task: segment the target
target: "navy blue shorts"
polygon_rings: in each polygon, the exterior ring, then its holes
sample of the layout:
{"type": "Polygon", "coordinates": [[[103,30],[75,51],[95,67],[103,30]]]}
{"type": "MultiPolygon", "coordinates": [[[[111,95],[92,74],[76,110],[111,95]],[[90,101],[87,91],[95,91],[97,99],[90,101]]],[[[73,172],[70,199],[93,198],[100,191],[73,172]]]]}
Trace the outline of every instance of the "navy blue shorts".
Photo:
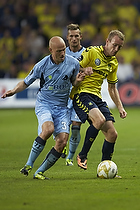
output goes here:
{"type": "Polygon", "coordinates": [[[77,94],[75,95],[73,101],[73,106],[78,116],[82,122],[83,124],[87,119],[91,124],[91,121],[89,121],[88,116],[89,111],[94,108],[98,108],[104,116],[106,120],[107,121],[111,121],[115,122],[114,118],[111,113],[106,102],[102,101],[102,99],[97,96],[93,94],[87,93],[81,92],[83,93],[77,94]]]}

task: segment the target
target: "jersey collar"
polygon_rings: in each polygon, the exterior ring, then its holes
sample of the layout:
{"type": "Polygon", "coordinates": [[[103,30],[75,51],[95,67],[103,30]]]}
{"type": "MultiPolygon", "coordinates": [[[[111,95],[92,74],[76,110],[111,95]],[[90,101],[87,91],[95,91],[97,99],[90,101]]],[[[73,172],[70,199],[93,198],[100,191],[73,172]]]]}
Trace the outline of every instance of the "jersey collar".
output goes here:
{"type": "Polygon", "coordinates": [[[54,60],[53,59],[51,54],[50,57],[50,58],[53,64],[55,64],[54,60]]]}
{"type": "MultiPolygon", "coordinates": [[[[81,46],[81,48],[77,51],[75,52],[80,52],[83,48],[83,46],[81,46]]],[[[70,48],[69,46],[69,50],[73,52],[70,48]]]]}

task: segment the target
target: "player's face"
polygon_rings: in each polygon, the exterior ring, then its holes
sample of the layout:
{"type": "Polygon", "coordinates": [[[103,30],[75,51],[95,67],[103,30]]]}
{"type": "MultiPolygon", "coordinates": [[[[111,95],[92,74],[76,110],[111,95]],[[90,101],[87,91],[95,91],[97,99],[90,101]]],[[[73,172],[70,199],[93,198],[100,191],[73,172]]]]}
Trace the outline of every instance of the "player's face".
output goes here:
{"type": "Polygon", "coordinates": [[[119,36],[114,36],[110,42],[108,39],[107,39],[105,47],[105,55],[108,56],[115,56],[117,53],[122,47],[124,43],[125,42],[118,37],[119,36]]]}
{"type": "Polygon", "coordinates": [[[58,46],[52,49],[51,50],[52,57],[55,63],[58,64],[64,61],[65,57],[65,52],[66,46],[64,45],[60,45],[62,46],[58,46]]]}
{"type": "Polygon", "coordinates": [[[70,48],[72,47],[72,48],[76,47],[80,47],[80,42],[82,38],[82,34],[81,36],[80,31],[79,29],[75,30],[69,30],[68,33],[67,38],[70,48]]]}

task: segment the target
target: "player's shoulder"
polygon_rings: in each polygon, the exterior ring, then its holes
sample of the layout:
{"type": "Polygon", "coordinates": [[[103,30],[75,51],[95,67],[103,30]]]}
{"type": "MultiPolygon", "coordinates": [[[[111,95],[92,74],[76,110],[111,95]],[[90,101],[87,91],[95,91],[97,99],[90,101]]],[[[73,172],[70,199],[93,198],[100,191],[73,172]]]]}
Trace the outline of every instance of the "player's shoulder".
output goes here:
{"type": "Polygon", "coordinates": [[[90,54],[95,53],[95,52],[100,50],[100,46],[90,46],[86,48],[85,48],[83,52],[81,53],[84,54],[90,54]]]}
{"type": "Polygon", "coordinates": [[[82,52],[87,48],[83,46],[82,46],[79,50],[78,52],[82,52]]]}
{"type": "Polygon", "coordinates": [[[89,59],[90,56],[94,56],[96,52],[96,47],[94,46],[90,46],[86,48],[85,49],[83,52],[82,51],[81,58],[84,57],[86,58],[87,56],[89,59]]]}
{"type": "Polygon", "coordinates": [[[75,63],[79,63],[77,59],[70,55],[66,54],[65,57],[67,63],[72,63],[70,62],[75,63]]]}
{"type": "Polygon", "coordinates": [[[94,47],[92,46],[88,46],[90,47],[86,47],[83,52],[88,52],[92,50],[93,50],[94,47]]]}
{"type": "Polygon", "coordinates": [[[116,57],[117,56],[112,56],[111,62],[116,66],[118,66],[118,61],[116,57]]]}
{"type": "Polygon", "coordinates": [[[69,47],[70,46],[66,47],[66,54],[70,54],[71,51],[69,47]]]}
{"type": "Polygon", "coordinates": [[[46,56],[36,63],[35,65],[36,69],[37,67],[41,67],[45,65],[49,62],[50,62],[50,55],[49,55],[47,56],[46,56]]]}

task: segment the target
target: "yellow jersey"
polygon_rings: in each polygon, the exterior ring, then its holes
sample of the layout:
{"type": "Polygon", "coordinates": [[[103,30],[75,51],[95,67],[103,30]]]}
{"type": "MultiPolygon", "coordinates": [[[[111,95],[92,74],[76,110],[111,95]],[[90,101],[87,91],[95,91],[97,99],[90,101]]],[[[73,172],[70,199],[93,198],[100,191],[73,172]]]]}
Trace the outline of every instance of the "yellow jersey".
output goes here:
{"type": "Polygon", "coordinates": [[[90,93],[96,95],[101,98],[101,87],[104,79],[107,79],[108,83],[114,83],[114,84],[118,81],[117,76],[118,61],[117,60],[115,56],[105,56],[103,46],[91,46],[87,48],[82,52],[80,62],[80,66],[83,68],[88,67],[92,67],[93,69],[93,74],[90,76],[85,76],[84,80],[81,83],[78,87],[73,87],[70,96],[70,98],[73,99],[74,95],[78,93],[79,94],[82,92],[90,93]]]}

